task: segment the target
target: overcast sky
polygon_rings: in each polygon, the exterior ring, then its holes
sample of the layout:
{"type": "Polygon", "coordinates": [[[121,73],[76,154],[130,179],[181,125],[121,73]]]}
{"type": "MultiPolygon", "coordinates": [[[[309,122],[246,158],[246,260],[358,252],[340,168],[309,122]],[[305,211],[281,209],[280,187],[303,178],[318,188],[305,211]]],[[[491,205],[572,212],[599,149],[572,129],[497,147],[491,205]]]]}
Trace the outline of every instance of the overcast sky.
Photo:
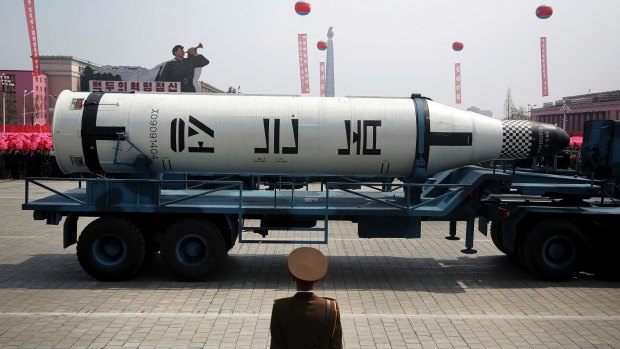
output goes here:
{"type": "MultiPolygon", "coordinates": [[[[130,0],[83,1],[73,0],[35,1],[40,55],[68,55],[103,65],[135,65],[150,68],[172,57],[171,48],[175,45],[194,46],[200,41],[206,47],[201,51],[212,63],[203,70],[201,79],[221,89],[240,86],[243,93],[276,94],[300,94],[297,40],[297,33],[308,33],[311,96],[319,95],[319,62],[324,61],[326,52],[316,49],[316,41],[325,40],[329,26],[334,26],[335,88],[336,96],[408,96],[413,92],[421,93],[439,102],[465,109],[472,105],[493,111],[494,117],[503,118],[502,108],[509,87],[516,105],[539,105],[565,96],[620,89],[619,0],[560,0],[544,2],[555,10],[551,18],[542,21],[535,16],[535,9],[543,2],[526,0],[311,0],[312,12],[304,17],[294,12],[294,1],[278,0],[202,0],[190,1],[130,0]],[[540,36],[547,36],[548,55],[549,97],[541,97],[540,36]],[[462,67],[463,104],[455,105],[454,65],[458,61],[462,67]],[[454,52],[451,47],[453,41],[464,42],[464,51],[454,52]]],[[[0,69],[32,69],[23,0],[2,0],[0,4],[2,43],[0,69]]]]}

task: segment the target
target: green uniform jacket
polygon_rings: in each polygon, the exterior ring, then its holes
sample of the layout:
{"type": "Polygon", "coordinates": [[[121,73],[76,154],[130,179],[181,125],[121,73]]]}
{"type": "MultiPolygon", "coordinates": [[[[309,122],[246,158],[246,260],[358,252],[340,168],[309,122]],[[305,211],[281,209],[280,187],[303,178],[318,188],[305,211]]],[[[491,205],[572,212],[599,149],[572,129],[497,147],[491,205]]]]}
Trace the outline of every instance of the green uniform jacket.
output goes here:
{"type": "Polygon", "coordinates": [[[275,300],[272,313],[270,330],[271,334],[271,348],[292,348],[296,349],[311,348],[342,348],[342,332],[339,311],[336,300],[317,296],[313,293],[305,292],[299,292],[292,297],[275,300]]]}

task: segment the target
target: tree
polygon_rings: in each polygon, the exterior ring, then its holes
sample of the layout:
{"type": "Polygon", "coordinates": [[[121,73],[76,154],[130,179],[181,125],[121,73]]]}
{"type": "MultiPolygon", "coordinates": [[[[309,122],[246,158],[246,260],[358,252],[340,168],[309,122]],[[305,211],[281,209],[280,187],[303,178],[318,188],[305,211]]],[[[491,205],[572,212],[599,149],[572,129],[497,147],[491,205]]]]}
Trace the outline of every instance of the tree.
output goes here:
{"type": "Polygon", "coordinates": [[[512,117],[513,120],[527,120],[529,119],[528,112],[526,108],[522,106],[518,106],[514,111],[512,117]]]}
{"type": "Polygon", "coordinates": [[[505,119],[510,120],[528,120],[528,112],[526,108],[522,106],[516,106],[513,101],[510,88],[508,88],[503,110],[505,119]]]}
{"type": "Polygon", "coordinates": [[[506,99],[504,103],[504,107],[503,110],[505,118],[506,119],[511,120],[515,110],[514,103],[512,99],[511,90],[512,89],[508,88],[507,93],[506,99]]]}

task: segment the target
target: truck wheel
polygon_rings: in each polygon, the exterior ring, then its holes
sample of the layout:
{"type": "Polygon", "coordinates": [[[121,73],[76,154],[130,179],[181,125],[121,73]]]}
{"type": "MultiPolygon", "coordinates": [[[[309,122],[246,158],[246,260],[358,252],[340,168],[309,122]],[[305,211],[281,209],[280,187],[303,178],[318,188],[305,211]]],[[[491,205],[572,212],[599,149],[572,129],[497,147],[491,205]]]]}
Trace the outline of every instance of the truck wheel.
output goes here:
{"type": "Polygon", "coordinates": [[[509,256],[513,256],[514,254],[503,246],[503,236],[502,227],[501,223],[497,222],[492,222],[491,224],[490,233],[493,244],[497,247],[500,251],[509,256]]]}
{"type": "Polygon", "coordinates": [[[146,216],[131,220],[137,225],[143,236],[145,241],[145,264],[151,263],[160,251],[161,237],[165,230],[165,226],[163,226],[161,220],[146,216]]]}
{"type": "Polygon", "coordinates": [[[226,245],[221,232],[215,225],[207,221],[198,219],[184,219],[172,224],[162,239],[161,252],[164,261],[170,270],[180,279],[186,281],[196,281],[203,280],[226,255],[226,245]]]}
{"type": "Polygon", "coordinates": [[[605,234],[594,241],[590,240],[591,244],[591,249],[586,262],[587,266],[586,270],[595,274],[599,278],[610,281],[620,281],[620,256],[617,252],[617,248],[620,244],[620,239],[614,231],[606,231],[605,234]]]}
{"type": "Polygon", "coordinates": [[[80,236],[77,246],[77,257],[82,268],[91,276],[102,281],[117,281],[129,279],[138,271],[143,262],[145,251],[144,239],[138,228],[128,220],[115,217],[104,217],[96,220],[87,225],[80,236]]]}
{"type": "Polygon", "coordinates": [[[528,236],[526,236],[523,245],[523,256],[526,266],[536,275],[541,278],[548,280],[565,280],[570,278],[580,271],[583,257],[585,243],[581,232],[577,226],[567,221],[561,220],[551,220],[539,224],[532,229],[528,236]]]}

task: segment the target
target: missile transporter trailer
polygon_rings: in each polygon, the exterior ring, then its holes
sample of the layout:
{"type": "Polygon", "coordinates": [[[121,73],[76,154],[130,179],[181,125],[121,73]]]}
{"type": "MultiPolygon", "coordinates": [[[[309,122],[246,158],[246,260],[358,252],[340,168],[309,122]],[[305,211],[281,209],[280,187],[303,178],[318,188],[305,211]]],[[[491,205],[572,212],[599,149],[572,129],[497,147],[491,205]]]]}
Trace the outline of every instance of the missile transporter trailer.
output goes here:
{"type": "MultiPolygon", "coordinates": [[[[206,277],[237,242],[328,243],[329,221],[345,220],[357,223],[360,238],[414,238],[420,235],[422,220],[451,221],[450,237],[455,238],[457,221],[467,222],[464,253],[473,253],[474,223],[477,217],[482,231],[489,231],[500,250],[515,256],[542,278],[565,279],[579,271],[590,254],[599,255],[596,249],[607,247],[617,210],[615,198],[606,197],[616,176],[616,163],[602,155],[609,149],[594,141],[588,157],[592,171],[607,181],[468,166],[492,159],[519,159],[550,155],[567,146],[570,137],[556,126],[525,121],[502,121],[442,105],[415,94],[411,98],[262,96],[219,94],[188,94],[90,93],[64,91],[56,101],[53,135],[57,164],[64,173],[91,173],[100,177],[87,179],[85,187],[58,191],[44,179],[29,178],[26,182],[26,199],[22,209],[34,210],[34,218],[57,224],[64,218],[64,247],[77,243],[78,260],[87,273],[101,280],[130,279],[153,254],[158,254],[179,279],[198,280],[206,277]],[[272,182],[264,189],[242,181],[188,181],[183,173],[212,176],[220,175],[304,178],[323,178],[320,188],[315,184],[298,191],[297,184],[272,182]],[[29,187],[36,184],[53,192],[47,197],[29,200],[29,187]],[[96,217],[81,233],[78,240],[77,222],[80,217],[96,217]],[[247,239],[255,233],[264,238],[247,239]],[[168,181],[170,175],[183,178],[168,181]]],[[[591,137],[602,141],[602,130],[591,137]]]]}
{"type": "Polygon", "coordinates": [[[581,159],[584,176],[562,176],[507,168],[467,166],[441,172],[421,183],[380,182],[375,184],[324,178],[319,190],[295,189],[294,183],[271,183],[270,189],[244,190],[242,181],[221,181],[84,178],[85,186],[66,191],[55,190],[51,183],[76,179],[27,178],[26,183],[26,199],[22,209],[34,211],[34,219],[58,225],[64,216],[64,248],[77,243],[77,258],[87,273],[100,280],[121,280],[130,278],[138,272],[144,261],[159,253],[168,268],[181,280],[202,280],[209,274],[237,242],[256,243],[328,243],[329,221],[345,220],[357,223],[359,238],[416,238],[421,236],[421,222],[427,220],[451,221],[448,239],[456,239],[456,221],[466,221],[465,253],[475,253],[473,246],[476,219],[480,233],[489,234],[499,250],[515,258],[540,278],[551,280],[565,280],[586,269],[606,275],[617,273],[620,266],[616,251],[618,245],[620,156],[620,121],[592,121],[587,123],[581,159]],[[321,235],[322,239],[268,239],[270,231],[291,231],[321,235]],[[29,199],[29,188],[34,185],[50,190],[52,195],[34,200],[29,199]],[[96,217],[78,236],[77,222],[80,217],[96,217]],[[248,225],[253,220],[261,224],[248,225]]]}

